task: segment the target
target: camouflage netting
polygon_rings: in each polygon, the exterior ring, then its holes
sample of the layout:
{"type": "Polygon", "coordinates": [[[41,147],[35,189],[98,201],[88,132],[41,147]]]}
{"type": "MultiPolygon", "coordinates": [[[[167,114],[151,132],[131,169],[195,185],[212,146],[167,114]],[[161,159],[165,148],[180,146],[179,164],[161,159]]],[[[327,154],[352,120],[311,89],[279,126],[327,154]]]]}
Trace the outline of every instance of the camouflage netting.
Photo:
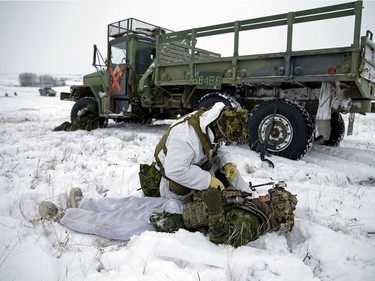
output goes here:
{"type": "Polygon", "coordinates": [[[230,108],[226,108],[221,114],[216,123],[217,123],[220,132],[222,132],[226,138],[230,141],[239,143],[243,143],[247,141],[249,137],[248,124],[248,112],[246,109],[230,108]]]}
{"type": "Polygon", "coordinates": [[[68,122],[65,122],[55,128],[53,131],[66,131],[85,130],[90,131],[95,129],[100,128],[100,118],[98,114],[98,108],[96,104],[89,104],[82,112],[80,115],[76,117],[72,123],[68,122]]]}

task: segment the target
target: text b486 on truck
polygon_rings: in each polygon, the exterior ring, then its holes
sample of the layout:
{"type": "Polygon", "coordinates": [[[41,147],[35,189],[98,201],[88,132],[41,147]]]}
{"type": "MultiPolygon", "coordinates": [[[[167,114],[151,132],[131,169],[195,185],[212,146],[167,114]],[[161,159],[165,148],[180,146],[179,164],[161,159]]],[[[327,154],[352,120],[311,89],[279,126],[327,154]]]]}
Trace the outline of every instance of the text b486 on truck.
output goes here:
{"type": "Polygon", "coordinates": [[[105,62],[94,45],[94,65],[98,71],[83,77],[83,85],[71,87],[71,93],[61,93],[61,99],[77,100],[72,110],[71,119],[74,120],[79,112],[92,102],[98,105],[98,115],[105,120],[112,119],[118,122],[133,120],[146,122],[154,118],[174,118],[192,111],[200,107],[209,107],[219,100],[232,107],[241,106],[249,110],[250,147],[255,150],[266,150],[273,154],[293,159],[299,159],[306,154],[316,137],[323,137],[326,145],[338,146],[345,133],[345,126],[341,113],[350,113],[349,129],[353,127],[354,113],[374,112],[373,103],[375,99],[375,45],[372,41],[373,34],[369,31],[361,37],[362,0],[349,3],[209,26],[175,32],[131,18],[108,25],[108,41],[107,58],[105,62]],[[293,36],[293,27],[299,24],[343,17],[354,17],[354,32],[352,45],[343,47],[296,51],[292,50],[293,36]],[[239,47],[242,33],[250,30],[270,28],[284,25],[287,33],[286,40],[286,51],[282,52],[253,55],[239,55],[239,47]],[[199,48],[199,38],[231,33],[233,40],[233,56],[223,57],[218,53],[199,48]]]}

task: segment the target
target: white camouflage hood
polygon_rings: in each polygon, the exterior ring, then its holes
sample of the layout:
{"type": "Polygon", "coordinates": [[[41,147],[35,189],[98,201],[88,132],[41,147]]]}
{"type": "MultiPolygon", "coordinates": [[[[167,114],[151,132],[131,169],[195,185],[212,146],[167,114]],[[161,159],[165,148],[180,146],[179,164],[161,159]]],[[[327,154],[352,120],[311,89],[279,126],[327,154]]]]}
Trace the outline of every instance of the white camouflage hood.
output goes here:
{"type": "Polygon", "coordinates": [[[213,107],[202,114],[200,118],[200,126],[202,131],[205,132],[208,125],[217,119],[220,115],[225,106],[226,105],[222,102],[216,102],[213,107]]]}

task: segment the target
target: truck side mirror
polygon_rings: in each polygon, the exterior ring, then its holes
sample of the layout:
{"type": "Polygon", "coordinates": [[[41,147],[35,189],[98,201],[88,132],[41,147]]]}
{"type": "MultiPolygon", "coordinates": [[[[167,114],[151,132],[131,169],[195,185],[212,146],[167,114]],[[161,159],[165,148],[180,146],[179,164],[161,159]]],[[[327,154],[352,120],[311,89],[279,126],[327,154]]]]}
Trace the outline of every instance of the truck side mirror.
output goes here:
{"type": "Polygon", "coordinates": [[[369,30],[367,30],[366,33],[366,37],[370,39],[372,42],[373,37],[373,33],[369,30]]]}
{"type": "Polygon", "coordinates": [[[94,49],[93,56],[93,61],[92,65],[95,66],[96,64],[97,49],[97,45],[95,44],[93,45],[94,49]]]}

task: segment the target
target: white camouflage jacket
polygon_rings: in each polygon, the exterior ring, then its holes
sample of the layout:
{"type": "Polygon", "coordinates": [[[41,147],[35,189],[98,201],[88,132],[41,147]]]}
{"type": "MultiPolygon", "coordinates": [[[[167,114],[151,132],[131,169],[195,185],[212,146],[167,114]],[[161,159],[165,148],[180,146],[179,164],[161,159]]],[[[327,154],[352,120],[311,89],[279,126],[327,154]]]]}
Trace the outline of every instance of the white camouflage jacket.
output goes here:
{"type": "MultiPolygon", "coordinates": [[[[199,167],[208,160],[204,153],[203,147],[199,137],[192,126],[186,121],[171,129],[170,133],[166,142],[167,152],[166,156],[162,149],[158,156],[165,170],[166,176],[172,180],[182,185],[195,190],[204,190],[208,188],[211,180],[211,175],[214,175],[215,171],[222,168],[226,164],[233,161],[230,160],[229,156],[224,147],[219,147],[213,160],[213,165],[211,171],[206,171],[199,167]]],[[[225,105],[221,102],[214,105],[211,109],[203,113],[200,118],[200,125],[202,132],[205,132],[208,125],[218,118],[225,105]]],[[[187,197],[190,193],[184,196],[174,194],[169,188],[168,180],[162,178],[160,185],[160,191],[161,197],[181,199],[187,197]]],[[[240,189],[248,191],[246,184],[243,179],[239,176],[235,181],[234,185],[240,189]]],[[[219,144],[214,142],[214,135],[211,129],[208,127],[209,138],[216,148],[219,144]]]]}

